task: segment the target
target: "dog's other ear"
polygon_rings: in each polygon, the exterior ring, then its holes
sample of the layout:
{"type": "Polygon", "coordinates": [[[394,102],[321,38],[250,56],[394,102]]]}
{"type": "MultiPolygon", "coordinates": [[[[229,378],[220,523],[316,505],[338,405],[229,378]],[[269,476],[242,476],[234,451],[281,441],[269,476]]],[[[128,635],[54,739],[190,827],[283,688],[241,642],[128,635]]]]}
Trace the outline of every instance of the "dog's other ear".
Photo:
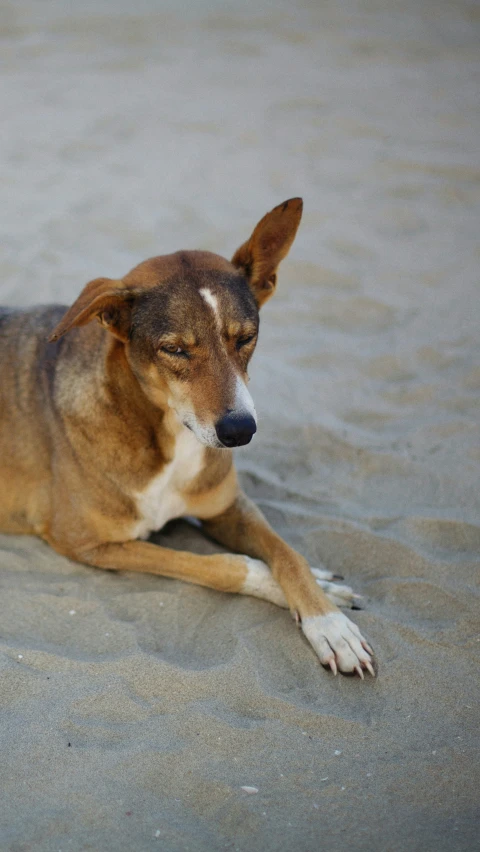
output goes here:
{"type": "Polygon", "coordinates": [[[105,278],[98,278],[87,284],[77,299],[67,312],[49,337],[49,343],[57,340],[72,328],[84,325],[96,317],[104,327],[119,339],[125,342],[128,338],[130,326],[131,309],[137,292],[126,288],[122,281],[105,278]]]}
{"type": "Polygon", "coordinates": [[[279,205],[263,217],[254,230],[249,240],[238,249],[232,259],[233,265],[244,270],[259,309],[274,292],[276,284],[276,271],[279,264],[286,256],[294,240],[301,218],[303,206],[303,200],[299,197],[290,199],[279,205]]]}

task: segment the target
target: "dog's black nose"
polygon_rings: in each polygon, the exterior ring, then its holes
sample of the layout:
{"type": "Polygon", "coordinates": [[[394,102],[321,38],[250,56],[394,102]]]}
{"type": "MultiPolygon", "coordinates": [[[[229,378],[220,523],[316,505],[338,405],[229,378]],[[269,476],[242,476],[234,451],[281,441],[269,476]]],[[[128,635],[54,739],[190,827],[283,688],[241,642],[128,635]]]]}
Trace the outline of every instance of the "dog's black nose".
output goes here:
{"type": "Polygon", "coordinates": [[[224,446],[229,447],[243,446],[249,443],[253,435],[256,431],[256,424],[254,419],[250,414],[238,415],[227,414],[220,420],[216,423],[216,433],[218,438],[224,446]]]}

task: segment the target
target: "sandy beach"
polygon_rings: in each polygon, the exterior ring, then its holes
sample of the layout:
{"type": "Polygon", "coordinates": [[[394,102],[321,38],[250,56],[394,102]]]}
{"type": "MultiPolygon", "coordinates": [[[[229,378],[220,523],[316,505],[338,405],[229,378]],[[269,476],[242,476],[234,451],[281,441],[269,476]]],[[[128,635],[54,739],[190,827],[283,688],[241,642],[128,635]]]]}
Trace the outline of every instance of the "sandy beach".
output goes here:
{"type": "MultiPolygon", "coordinates": [[[[287,612],[252,598],[225,595],[167,579],[94,570],[61,557],[35,538],[0,535],[0,849],[4,852],[193,852],[444,851],[476,849],[479,829],[480,307],[479,4],[465,0],[385,0],[189,2],[18,0],[0,3],[1,116],[0,301],[10,306],[72,301],[86,282],[99,275],[120,276],[144,258],[182,248],[206,248],[230,257],[265,212],[288,197],[303,195],[306,214],[279,279],[278,292],[262,313],[261,340],[251,368],[251,389],[259,416],[259,435],[236,455],[242,483],[280,533],[315,565],[337,572],[364,598],[364,609],[351,615],[378,652],[379,674],[375,680],[332,676],[324,671],[287,612]]],[[[184,521],[177,521],[154,540],[204,553],[216,548],[184,521]]]]}

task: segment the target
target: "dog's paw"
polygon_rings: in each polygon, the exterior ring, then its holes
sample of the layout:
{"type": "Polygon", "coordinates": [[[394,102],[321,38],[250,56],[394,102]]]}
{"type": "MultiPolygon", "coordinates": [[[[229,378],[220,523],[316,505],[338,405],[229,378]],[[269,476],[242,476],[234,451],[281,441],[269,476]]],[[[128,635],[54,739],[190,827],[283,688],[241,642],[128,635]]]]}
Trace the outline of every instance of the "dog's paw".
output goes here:
{"type": "MultiPolygon", "coordinates": [[[[283,608],[289,608],[282,589],[278,583],[273,577],[271,571],[263,561],[244,556],[246,562],[247,574],[241,593],[254,596],[271,602],[283,608]]],[[[350,587],[330,581],[336,577],[330,572],[322,569],[310,568],[317,582],[332,603],[339,607],[351,608],[359,606],[360,596],[354,593],[350,587]]]]}
{"type": "Polygon", "coordinates": [[[361,596],[354,593],[351,587],[332,582],[330,581],[336,577],[332,573],[321,569],[311,568],[312,573],[315,577],[317,583],[322,589],[330,600],[338,607],[353,608],[360,608],[361,596]]]}
{"type": "Polygon", "coordinates": [[[373,651],[361,634],[357,626],[342,613],[338,612],[332,612],[325,615],[318,615],[305,618],[302,622],[302,628],[305,635],[317,654],[322,664],[331,668],[334,674],[339,670],[345,673],[351,673],[355,672],[363,679],[363,669],[369,671],[371,675],[375,676],[373,664],[373,651]]]}

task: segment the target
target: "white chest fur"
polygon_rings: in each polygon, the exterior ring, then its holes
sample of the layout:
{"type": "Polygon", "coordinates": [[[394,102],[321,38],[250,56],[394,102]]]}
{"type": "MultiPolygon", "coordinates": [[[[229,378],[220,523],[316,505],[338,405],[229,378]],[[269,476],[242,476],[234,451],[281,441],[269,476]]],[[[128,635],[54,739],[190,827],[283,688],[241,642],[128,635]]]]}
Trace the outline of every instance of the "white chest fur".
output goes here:
{"type": "Polygon", "coordinates": [[[186,513],[187,505],[184,495],[185,487],[198,475],[204,464],[204,447],[190,430],[183,428],[176,439],[174,459],[165,465],[160,474],[152,480],[144,491],[134,494],[140,520],[135,525],[134,538],[147,538],[149,534],[162,528],[168,521],[181,516],[186,513]]]}

